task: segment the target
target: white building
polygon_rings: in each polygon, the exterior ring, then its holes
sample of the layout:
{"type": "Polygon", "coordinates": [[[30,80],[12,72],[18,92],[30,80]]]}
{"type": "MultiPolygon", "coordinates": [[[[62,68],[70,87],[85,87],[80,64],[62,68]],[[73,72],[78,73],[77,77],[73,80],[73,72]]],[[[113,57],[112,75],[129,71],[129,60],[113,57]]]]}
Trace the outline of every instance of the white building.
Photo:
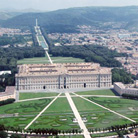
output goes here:
{"type": "Polygon", "coordinates": [[[55,64],[39,64],[19,65],[18,68],[18,74],[16,74],[16,90],[21,91],[26,91],[52,89],[68,89],[87,88],[99,88],[97,87],[104,88],[110,88],[112,84],[112,76],[111,69],[109,68],[100,67],[100,64],[92,63],[68,63],[60,64],[62,63],[59,63],[55,64]]]}
{"type": "Polygon", "coordinates": [[[138,88],[126,88],[124,84],[121,82],[115,82],[114,85],[114,90],[120,95],[125,94],[134,95],[138,95],[138,88]]]}

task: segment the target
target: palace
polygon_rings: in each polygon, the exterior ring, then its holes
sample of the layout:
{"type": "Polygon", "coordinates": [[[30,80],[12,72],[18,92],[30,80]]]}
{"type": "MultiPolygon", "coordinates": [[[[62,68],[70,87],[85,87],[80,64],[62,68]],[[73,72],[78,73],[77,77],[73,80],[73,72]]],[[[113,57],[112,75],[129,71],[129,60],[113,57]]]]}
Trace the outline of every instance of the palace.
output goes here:
{"type": "Polygon", "coordinates": [[[111,70],[110,68],[100,67],[100,64],[94,63],[62,63],[64,64],[59,63],[55,63],[53,64],[39,64],[19,65],[18,68],[18,74],[16,74],[16,90],[21,91],[43,90],[50,89],[68,89],[87,88],[96,88],[103,87],[103,88],[107,87],[111,87],[112,83],[112,75],[111,70]]]}

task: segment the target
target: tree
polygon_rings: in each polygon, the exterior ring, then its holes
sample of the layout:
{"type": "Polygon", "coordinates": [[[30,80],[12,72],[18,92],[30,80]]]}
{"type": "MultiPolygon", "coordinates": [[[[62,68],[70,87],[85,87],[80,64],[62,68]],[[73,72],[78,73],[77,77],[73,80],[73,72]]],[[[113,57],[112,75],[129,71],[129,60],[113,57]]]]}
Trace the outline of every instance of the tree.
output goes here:
{"type": "Polygon", "coordinates": [[[17,134],[13,134],[9,137],[12,138],[21,138],[21,136],[17,134]]]}
{"type": "Polygon", "coordinates": [[[116,68],[112,69],[112,80],[113,84],[115,82],[121,82],[125,84],[131,83],[135,82],[133,80],[133,75],[127,72],[126,70],[122,69],[121,69],[116,68]]]}
{"type": "Polygon", "coordinates": [[[8,134],[6,132],[2,131],[0,131],[0,138],[7,138],[8,134]]]}

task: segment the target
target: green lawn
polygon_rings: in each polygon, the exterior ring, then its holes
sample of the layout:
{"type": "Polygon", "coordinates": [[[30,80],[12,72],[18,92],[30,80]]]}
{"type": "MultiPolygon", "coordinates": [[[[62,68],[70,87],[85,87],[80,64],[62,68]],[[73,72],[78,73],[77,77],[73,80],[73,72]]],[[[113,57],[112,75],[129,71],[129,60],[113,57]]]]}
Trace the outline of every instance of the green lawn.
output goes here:
{"type": "Polygon", "coordinates": [[[35,58],[27,58],[20,60],[17,61],[17,64],[43,64],[50,63],[47,57],[42,57],[38,58],[34,57],[35,58]]]}
{"type": "Polygon", "coordinates": [[[34,122],[30,128],[52,128],[64,130],[76,128],[80,128],[79,127],[77,123],[73,123],[72,120],[74,118],[75,118],[70,107],[66,98],[58,98],[42,115],[34,122]]]}
{"type": "Polygon", "coordinates": [[[6,115],[11,115],[11,118],[10,116],[8,117],[4,117],[6,118],[2,117],[0,119],[0,124],[5,124],[3,125],[10,126],[19,127],[23,128],[29,124],[38,113],[43,110],[45,106],[49,104],[51,100],[49,99],[42,99],[44,100],[30,101],[19,103],[15,103],[6,105],[1,107],[0,110],[0,114],[3,115],[8,116],[6,115]],[[16,117],[15,118],[14,113],[18,113],[19,115],[16,117]]]}
{"type": "Polygon", "coordinates": [[[19,115],[35,115],[39,113],[44,107],[50,103],[51,99],[43,99],[41,100],[28,101],[24,102],[19,103],[21,102],[17,103],[19,102],[16,103],[5,105],[0,108],[0,114],[10,114],[19,113],[19,115]]]}
{"type": "MultiPolygon", "coordinates": [[[[58,136],[58,138],[84,138],[84,136],[80,135],[73,136],[69,135],[71,136],[58,136]]],[[[33,138],[43,138],[41,137],[30,137],[33,138]]],[[[53,136],[48,136],[48,138],[53,138],[53,136]]],[[[56,137],[55,136],[55,138],[56,138],[56,137]]]]}
{"type": "Polygon", "coordinates": [[[49,108],[44,112],[47,113],[54,113],[52,112],[57,113],[72,113],[72,111],[68,102],[66,98],[59,98],[49,107],[51,108],[49,108]]]}
{"type": "Polygon", "coordinates": [[[57,96],[58,94],[59,93],[54,93],[50,92],[52,93],[39,92],[37,93],[21,93],[19,94],[19,98],[20,100],[29,99],[35,98],[46,97],[57,96]]]}
{"type": "Polygon", "coordinates": [[[51,58],[54,63],[79,63],[84,62],[84,60],[79,58],[67,57],[51,57],[51,58]]]}
{"type": "Polygon", "coordinates": [[[6,126],[10,126],[19,127],[23,129],[32,121],[35,116],[30,116],[32,117],[14,117],[10,118],[12,117],[6,118],[1,118],[0,120],[0,124],[4,124],[6,126]]]}
{"type": "Polygon", "coordinates": [[[66,115],[60,114],[47,114],[49,115],[43,114],[43,116],[41,116],[29,127],[33,129],[36,128],[50,128],[62,130],[66,130],[76,128],[74,129],[78,128],[79,130],[79,127],[77,123],[73,123],[72,120],[74,117],[74,115],[72,114],[64,114],[66,115]]]}
{"type": "Polygon", "coordinates": [[[117,115],[110,112],[98,106],[91,103],[80,98],[73,98],[73,100],[77,108],[80,113],[82,118],[83,118],[87,117],[86,118],[88,121],[84,124],[86,124],[87,128],[103,128],[103,127],[105,128],[113,125],[117,125],[122,124],[131,123],[131,122],[125,119],[121,118],[117,115]],[[116,120],[118,121],[113,121],[116,120]]]}
{"type": "MultiPolygon", "coordinates": [[[[66,98],[58,98],[37,120],[29,127],[32,128],[52,128],[64,130],[75,128],[79,128],[78,123],[74,123],[73,121],[74,115],[66,98]]],[[[128,124],[132,122],[123,118],[102,108],[83,99],[78,97],[72,97],[73,100],[82,118],[86,118],[87,120],[86,124],[87,128],[105,128],[114,125],[120,125],[128,123],[128,124]]],[[[11,117],[3,118],[0,119],[0,123],[4,124],[7,126],[11,125],[12,126],[19,126],[23,128],[45,107],[50,103],[52,99],[42,99],[44,100],[26,101],[28,102],[15,103],[3,106],[1,106],[0,110],[0,114],[6,115],[9,114],[19,113],[19,116],[15,117],[11,117]]],[[[134,100],[116,98],[94,97],[88,97],[88,99],[100,104],[101,105],[128,117],[136,121],[138,121],[138,101],[134,100]]],[[[41,97],[54,96],[58,95],[58,93],[20,93],[20,99],[36,98],[41,97]]],[[[96,90],[98,91],[78,92],[76,93],[90,95],[90,93],[94,93],[94,95],[99,95],[96,93],[100,93],[102,95],[111,95],[113,91],[109,90],[96,90]]]]}
{"type": "Polygon", "coordinates": [[[100,107],[97,106],[89,102],[84,100],[84,99],[77,97],[78,98],[74,97],[72,98],[79,112],[88,112],[99,111],[101,112],[106,111],[100,107]]]}
{"type": "MultiPolygon", "coordinates": [[[[27,58],[20,60],[18,60],[17,64],[43,64],[50,63],[47,56],[46,57],[42,57],[36,58],[37,57],[31,58],[27,58]]],[[[85,61],[82,59],[70,57],[51,57],[52,61],[55,63],[80,63],[85,61]]]]}
{"type": "Polygon", "coordinates": [[[104,137],[110,136],[119,135],[115,132],[112,132],[110,133],[97,134],[92,134],[92,136],[93,138],[104,137]]]}
{"type": "MultiPolygon", "coordinates": [[[[80,135],[78,136],[59,136],[59,138],[83,138],[85,137],[80,135]]],[[[52,138],[51,136],[50,138],[52,138]]],[[[48,136],[48,138],[49,138],[49,137],[48,136]]]]}
{"type": "Polygon", "coordinates": [[[94,90],[81,92],[76,92],[76,94],[81,95],[108,95],[115,96],[115,95],[112,90],[108,89],[106,90],[94,90]]]}
{"type": "Polygon", "coordinates": [[[91,97],[89,99],[106,107],[113,110],[114,111],[115,111],[132,119],[136,121],[138,121],[138,102],[137,100],[123,99],[107,98],[91,97]]]}

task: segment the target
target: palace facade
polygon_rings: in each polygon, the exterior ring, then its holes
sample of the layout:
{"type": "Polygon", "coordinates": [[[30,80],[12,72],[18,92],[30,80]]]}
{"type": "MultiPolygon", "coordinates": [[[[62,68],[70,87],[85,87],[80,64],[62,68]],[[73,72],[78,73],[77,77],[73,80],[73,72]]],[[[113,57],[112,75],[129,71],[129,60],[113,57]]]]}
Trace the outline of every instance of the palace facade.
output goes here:
{"type": "Polygon", "coordinates": [[[109,68],[100,67],[100,64],[94,63],[66,63],[62,64],[60,63],[57,63],[53,64],[39,64],[19,65],[18,68],[18,74],[16,74],[16,90],[21,91],[43,90],[50,89],[71,89],[84,88],[88,88],[111,87],[112,83],[112,76],[111,69],[109,68]]]}

